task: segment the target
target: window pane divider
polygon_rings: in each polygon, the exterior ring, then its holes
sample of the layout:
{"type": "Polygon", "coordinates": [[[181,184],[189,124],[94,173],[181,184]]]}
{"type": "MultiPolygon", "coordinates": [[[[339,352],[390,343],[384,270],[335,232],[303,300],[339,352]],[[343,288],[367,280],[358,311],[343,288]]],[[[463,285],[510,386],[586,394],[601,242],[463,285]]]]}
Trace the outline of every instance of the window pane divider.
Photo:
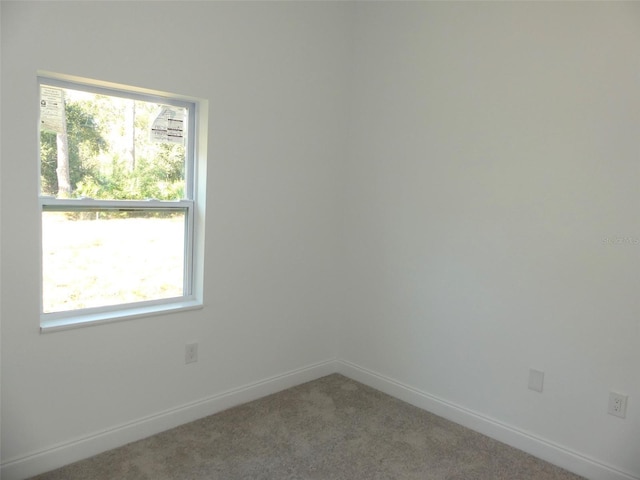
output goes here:
{"type": "Polygon", "coordinates": [[[193,207],[193,200],[164,201],[152,199],[146,200],[101,200],[84,198],[70,199],[62,199],[50,197],[40,197],[40,204],[43,210],[51,211],[56,210],[72,210],[76,209],[83,210],[95,208],[96,209],[127,209],[127,208],[144,210],[149,209],[188,209],[193,207]]]}

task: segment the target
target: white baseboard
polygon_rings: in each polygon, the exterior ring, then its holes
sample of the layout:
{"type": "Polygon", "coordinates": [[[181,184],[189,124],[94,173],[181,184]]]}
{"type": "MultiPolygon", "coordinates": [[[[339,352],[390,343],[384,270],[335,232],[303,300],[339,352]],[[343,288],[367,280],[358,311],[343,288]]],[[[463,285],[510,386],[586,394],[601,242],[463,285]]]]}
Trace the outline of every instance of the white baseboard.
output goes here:
{"type": "Polygon", "coordinates": [[[46,449],[4,462],[0,467],[0,479],[5,480],[22,480],[98,454],[103,452],[213,414],[224,410],[336,372],[336,361],[332,359],[288,372],[174,408],[80,438],[59,444],[46,449]]]}
{"type": "Polygon", "coordinates": [[[572,472],[592,480],[640,480],[638,476],[625,472],[567,448],[513,427],[478,413],[451,403],[445,400],[403,384],[393,379],[344,360],[338,360],[336,364],[338,373],[399,399],[504,443],[572,472]]]}
{"type": "Polygon", "coordinates": [[[7,460],[0,467],[0,479],[5,480],[21,480],[74,462],[227,409],[333,373],[338,373],[459,424],[531,454],[537,457],[589,479],[598,480],[640,480],[640,477],[618,469],[564,447],[409,386],[390,378],[347,361],[332,359],[288,372],[124,424],[17,458],[7,460]]]}

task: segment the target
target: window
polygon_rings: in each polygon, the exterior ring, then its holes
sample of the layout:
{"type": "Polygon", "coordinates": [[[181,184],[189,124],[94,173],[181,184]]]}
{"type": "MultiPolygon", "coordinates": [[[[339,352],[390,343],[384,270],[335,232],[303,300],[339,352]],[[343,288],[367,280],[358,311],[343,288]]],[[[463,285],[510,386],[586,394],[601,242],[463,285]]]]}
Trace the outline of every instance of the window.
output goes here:
{"type": "Polygon", "coordinates": [[[40,97],[39,151],[42,242],[41,327],[47,329],[201,306],[201,291],[194,263],[201,250],[195,240],[202,228],[200,217],[203,196],[197,187],[202,181],[196,178],[196,102],[166,95],[125,88],[76,82],[58,78],[39,77],[40,97]]]}

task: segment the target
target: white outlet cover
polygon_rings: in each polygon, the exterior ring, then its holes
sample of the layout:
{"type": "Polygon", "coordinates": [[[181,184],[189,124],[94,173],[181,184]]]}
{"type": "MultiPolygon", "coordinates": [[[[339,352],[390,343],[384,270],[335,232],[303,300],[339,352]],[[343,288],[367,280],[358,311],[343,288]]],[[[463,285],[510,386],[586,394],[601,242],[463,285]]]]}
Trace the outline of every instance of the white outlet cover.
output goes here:
{"type": "Polygon", "coordinates": [[[191,343],[193,344],[189,344],[185,345],[185,362],[186,364],[198,362],[198,344],[196,343],[191,343]]]}
{"type": "Polygon", "coordinates": [[[614,392],[610,392],[609,398],[608,413],[615,416],[622,418],[626,418],[626,413],[628,397],[627,395],[622,394],[614,392]]]}
{"type": "Polygon", "coordinates": [[[530,369],[529,375],[529,379],[528,388],[533,391],[542,392],[543,390],[544,376],[544,372],[538,370],[530,369]]]}

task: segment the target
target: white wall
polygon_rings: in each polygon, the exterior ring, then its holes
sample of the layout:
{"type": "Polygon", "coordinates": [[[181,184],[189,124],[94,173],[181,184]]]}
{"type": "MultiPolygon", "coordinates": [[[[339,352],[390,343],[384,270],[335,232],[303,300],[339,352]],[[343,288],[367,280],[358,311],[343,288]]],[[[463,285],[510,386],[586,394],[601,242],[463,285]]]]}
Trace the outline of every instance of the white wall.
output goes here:
{"type": "Polygon", "coordinates": [[[495,420],[498,432],[514,431],[516,442],[529,434],[552,450],[576,453],[578,470],[593,461],[619,478],[640,477],[640,388],[636,366],[640,364],[639,237],[640,3],[203,3],[2,3],[2,458],[4,474],[19,475],[108,445],[93,438],[126,438],[108,432],[153,429],[162,423],[148,417],[165,411],[201,413],[225,404],[225,392],[248,385],[282,385],[327,371],[335,355],[345,359],[342,370],[400,385],[486,421],[495,420]],[[205,98],[210,101],[205,310],[42,335],[38,333],[38,280],[37,137],[37,68],[205,98]],[[624,421],[605,414],[609,389],[630,394],[629,415],[624,421]],[[545,370],[545,392],[539,395],[525,388],[529,367],[545,370]],[[184,343],[199,341],[200,362],[184,367],[184,343]],[[606,244],[618,235],[631,238],[631,244],[606,244]],[[164,40],[177,33],[182,42],[164,40]]]}
{"type": "MultiPolygon", "coordinates": [[[[51,448],[238,388],[332,359],[336,354],[334,325],[338,316],[336,275],[338,247],[337,164],[344,164],[346,90],[343,86],[348,52],[343,49],[348,36],[349,6],[337,4],[166,2],[42,2],[2,3],[2,462],[21,464],[51,448]],[[41,69],[209,99],[209,152],[205,276],[205,306],[204,310],[46,334],[39,334],[38,302],[39,280],[37,181],[37,70],[41,69]],[[184,344],[199,341],[199,363],[184,366],[184,344]]],[[[7,476],[24,472],[16,467],[7,476]]]]}
{"type": "Polygon", "coordinates": [[[640,3],[390,3],[358,4],[355,29],[353,142],[347,177],[349,188],[345,220],[350,275],[348,313],[341,356],[358,366],[482,416],[517,430],[523,439],[526,433],[640,477],[640,261],[640,3]],[[609,390],[630,394],[629,411],[625,421],[606,414],[609,390]],[[545,371],[545,390],[541,395],[527,389],[529,367],[545,371]],[[631,243],[609,246],[604,239],[631,236],[631,243]]]}

